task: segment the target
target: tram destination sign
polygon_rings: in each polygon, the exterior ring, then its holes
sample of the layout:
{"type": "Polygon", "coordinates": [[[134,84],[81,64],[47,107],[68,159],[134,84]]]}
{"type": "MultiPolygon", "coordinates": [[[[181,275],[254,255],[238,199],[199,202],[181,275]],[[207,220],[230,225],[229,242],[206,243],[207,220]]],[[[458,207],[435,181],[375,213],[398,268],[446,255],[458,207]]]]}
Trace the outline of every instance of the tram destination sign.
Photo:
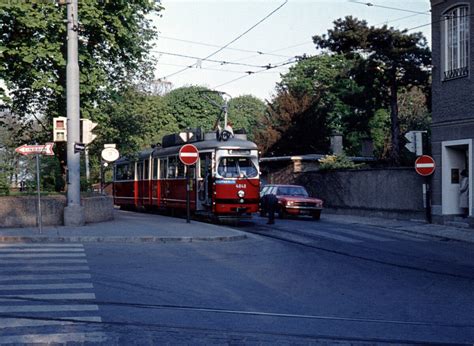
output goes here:
{"type": "Polygon", "coordinates": [[[47,143],[43,145],[27,145],[25,144],[15,149],[16,152],[22,155],[39,154],[51,156],[54,155],[53,149],[54,143],[47,143]]]}
{"type": "Polygon", "coordinates": [[[179,157],[182,163],[186,165],[192,165],[196,163],[199,157],[198,149],[193,145],[191,144],[186,144],[181,147],[179,153],[179,157]]]}

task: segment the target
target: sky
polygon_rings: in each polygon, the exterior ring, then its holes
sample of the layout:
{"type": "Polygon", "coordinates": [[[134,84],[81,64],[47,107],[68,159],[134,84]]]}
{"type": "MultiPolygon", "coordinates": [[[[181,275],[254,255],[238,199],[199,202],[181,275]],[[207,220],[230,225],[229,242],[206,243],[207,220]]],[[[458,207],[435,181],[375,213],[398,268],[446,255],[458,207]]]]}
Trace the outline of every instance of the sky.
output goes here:
{"type": "Polygon", "coordinates": [[[312,41],[312,36],[324,34],[333,27],[333,20],[350,15],[367,21],[369,25],[379,26],[386,24],[397,29],[414,29],[409,32],[421,31],[430,43],[431,39],[429,0],[373,0],[369,2],[374,6],[367,6],[368,0],[286,0],[228,0],[160,0],[164,10],[151,18],[160,33],[152,53],[158,60],[155,76],[161,86],[176,88],[188,85],[200,85],[225,92],[232,97],[251,94],[263,100],[270,100],[282,73],[286,73],[297,56],[318,54],[312,41]],[[205,60],[209,56],[225,46],[225,48],[205,60]],[[268,65],[280,67],[266,69],[268,65]]]}

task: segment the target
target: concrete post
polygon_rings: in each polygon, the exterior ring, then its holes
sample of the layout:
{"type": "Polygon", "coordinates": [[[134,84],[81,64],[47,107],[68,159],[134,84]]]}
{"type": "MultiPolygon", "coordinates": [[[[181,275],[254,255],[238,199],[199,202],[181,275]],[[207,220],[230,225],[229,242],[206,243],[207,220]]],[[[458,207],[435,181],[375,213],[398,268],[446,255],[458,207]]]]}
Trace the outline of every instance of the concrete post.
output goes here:
{"type": "Polygon", "coordinates": [[[330,149],[332,154],[338,155],[343,153],[343,142],[342,135],[338,133],[332,133],[330,137],[330,149]]]}
{"type": "Polygon", "coordinates": [[[80,202],[80,153],[74,153],[74,142],[80,142],[80,104],[78,50],[78,0],[71,0],[67,2],[67,65],[66,69],[67,81],[67,159],[68,172],[67,185],[67,206],[64,210],[64,224],[67,226],[80,226],[85,224],[85,214],[80,202]]]}

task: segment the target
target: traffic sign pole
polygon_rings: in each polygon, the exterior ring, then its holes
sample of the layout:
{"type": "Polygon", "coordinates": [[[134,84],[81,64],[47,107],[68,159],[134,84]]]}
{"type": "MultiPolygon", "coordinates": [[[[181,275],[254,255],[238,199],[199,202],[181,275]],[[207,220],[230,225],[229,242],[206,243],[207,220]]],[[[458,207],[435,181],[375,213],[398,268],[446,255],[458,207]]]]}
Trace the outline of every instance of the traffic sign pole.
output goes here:
{"type": "MultiPolygon", "coordinates": [[[[194,145],[190,144],[186,144],[181,147],[179,153],[179,158],[183,164],[187,166],[186,181],[186,203],[187,219],[187,223],[190,223],[190,188],[191,190],[190,183],[191,178],[190,175],[190,166],[194,165],[197,161],[199,157],[199,154],[197,149],[194,145]]],[[[187,142],[189,139],[189,130],[187,133],[187,142]]]]}
{"type": "Polygon", "coordinates": [[[434,159],[430,156],[426,155],[422,155],[417,158],[415,162],[415,169],[418,174],[425,177],[425,182],[423,185],[423,201],[426,214],[426,218],[429,224],[432,222],[431,207],[431,175],[434,173],[436,166],[434,159]]]}
{"type": "Polygon", "coordinates": [[[187,166],[186,175],[186,182],[187,180],[186,189],[186,205],[187,219],[187,223],[190,223],[190,178],[190,166],[187,166]]]}
{"type": "Polygon", "coordinates": [[[39,233],[42,234],[42,216],[41,203],[40,184],[40,163],[39,154],[36,154],[36,167],[37,187],[37,194],[38,198],[37,209],[38,209],[37,214],[37,218],[39,230],[39,233]]]}
{"type": "Polygon", "coordinates": [[[423,184],[423,190],[424,204],[426,216],[426,221],[427,219],[428,223],[432,223],[431,206],[431,176],[426,176],[425,179],[425,184],[423,184]]]}

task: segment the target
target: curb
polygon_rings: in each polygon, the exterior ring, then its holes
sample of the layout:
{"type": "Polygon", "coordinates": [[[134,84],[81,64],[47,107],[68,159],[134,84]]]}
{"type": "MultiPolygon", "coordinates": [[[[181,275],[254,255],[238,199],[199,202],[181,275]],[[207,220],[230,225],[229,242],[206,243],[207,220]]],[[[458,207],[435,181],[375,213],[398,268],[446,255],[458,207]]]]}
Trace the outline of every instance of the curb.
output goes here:
{"type": "Polygon", "coordinates": [[[82,236],[53,237],[43,236],[0,236],[0,243],[45,243],[49,242],[62,243],[173,243],[210,242],[215,241],[224,242],[244,240],[247,239],[247,235],[237,235],[233,236],[200,237],[174,237],[146,236],[132,237],[82,236]]]}

